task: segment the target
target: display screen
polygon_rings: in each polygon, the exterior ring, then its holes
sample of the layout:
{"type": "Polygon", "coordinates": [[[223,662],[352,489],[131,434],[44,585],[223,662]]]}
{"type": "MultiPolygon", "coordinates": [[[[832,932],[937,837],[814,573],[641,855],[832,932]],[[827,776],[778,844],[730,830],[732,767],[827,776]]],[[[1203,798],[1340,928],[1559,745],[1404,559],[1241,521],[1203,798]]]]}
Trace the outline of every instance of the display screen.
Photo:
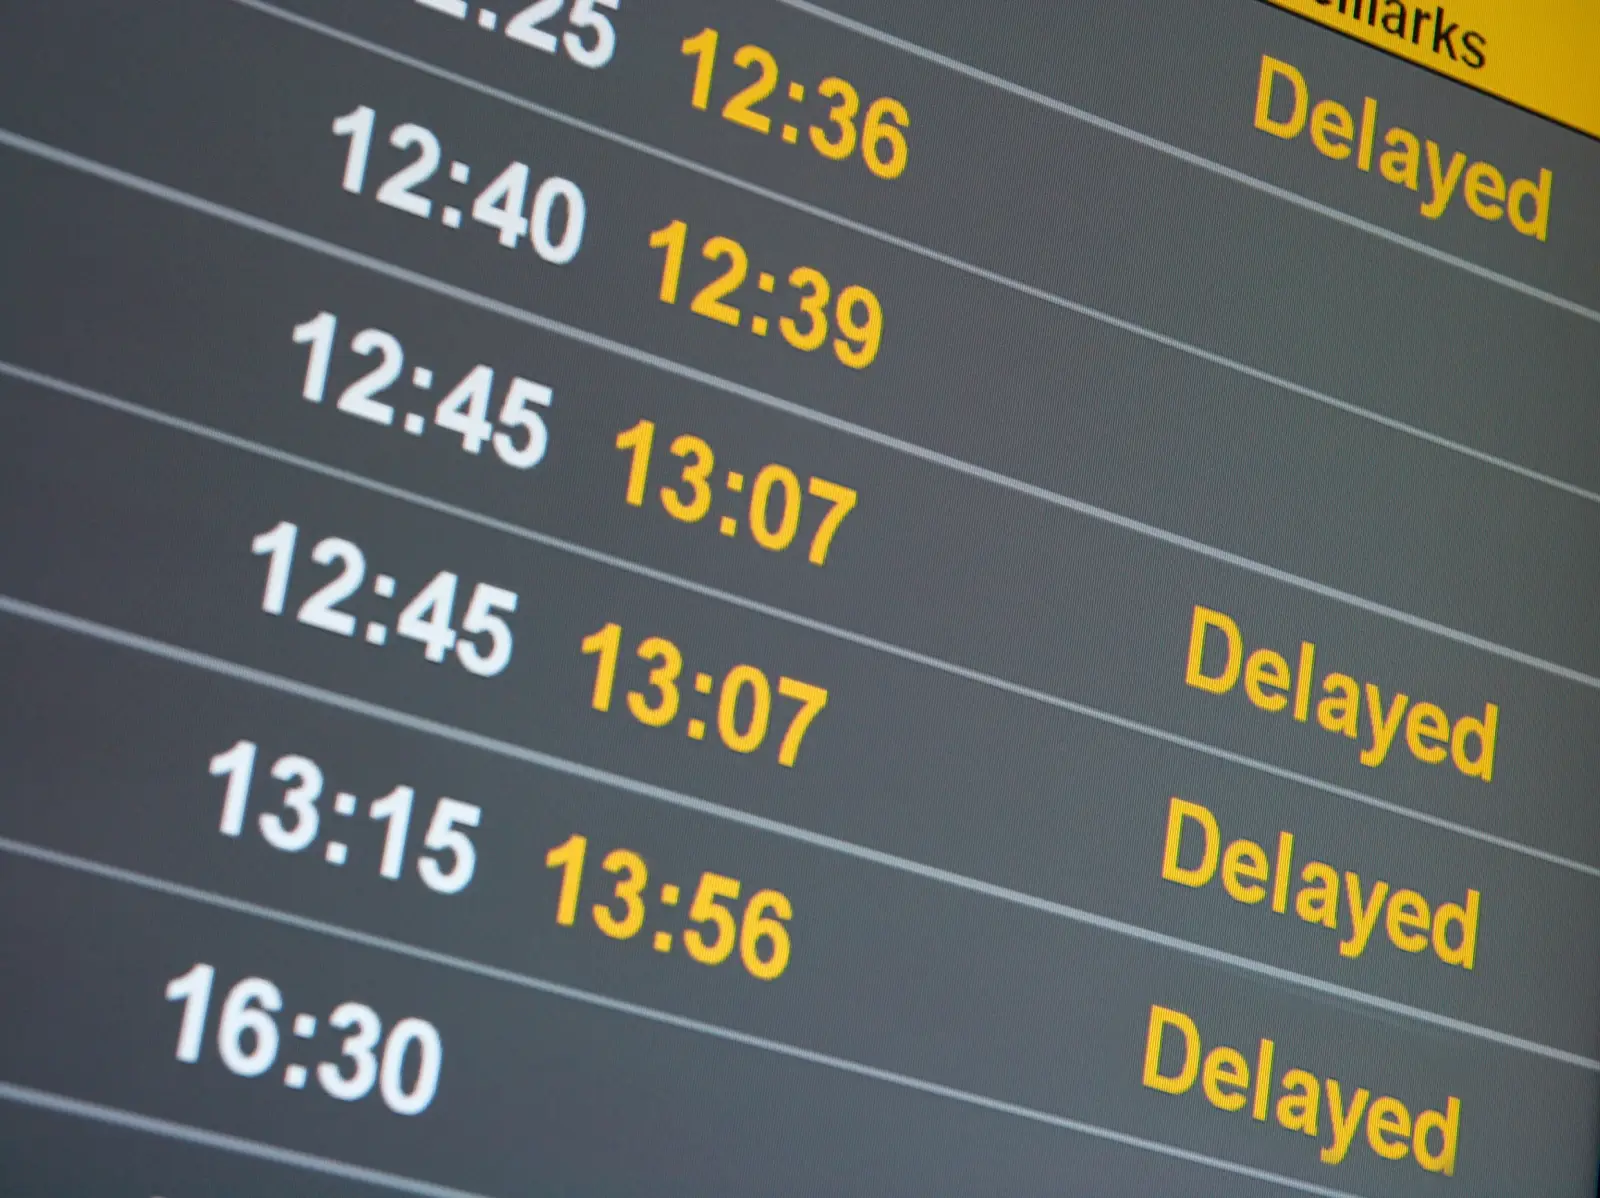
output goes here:
{"type": "Polygon", "coordinates": [[[0,9],[0,1193],[130,1198],[1062,1196],[1594,1198],[1600,1139],[1600,126],[1591,122],[1597,43],[1546,29],[1551,64],[1577,57],[1570,94],[1502,82],[1538,6],[1237,0],[1044,3],[1025,0],[87,0],[0,9]]]}

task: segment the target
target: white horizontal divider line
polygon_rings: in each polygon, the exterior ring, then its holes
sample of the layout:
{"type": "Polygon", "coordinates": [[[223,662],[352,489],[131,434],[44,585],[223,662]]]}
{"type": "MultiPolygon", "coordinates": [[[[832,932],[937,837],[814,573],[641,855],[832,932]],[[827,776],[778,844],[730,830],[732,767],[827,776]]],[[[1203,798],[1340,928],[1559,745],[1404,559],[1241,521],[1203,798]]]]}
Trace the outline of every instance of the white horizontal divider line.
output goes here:
{"type": "MultiPolygon", "coordinates": [[[[1588,320],[1600,323],[1600,311],[1326,204],[1056,98],[806,0],[776,0],[786,6],[870,40],[1166,156],[1326,218],[1588,320]]],[[[254,6],[256,0],[234,0],[254,6]]]]}
{"type": "MultiPolygon", "coordinates": [[[[925,880],[1058,918],[1275,982],[1309,990],[1329,997],[1595,1073],[1600,1073],[1600,1060],[1222,950],[1213,947],[753,813],[432,719],[6,596],[0,594],[0,612],[226,678],[551,771],[925,880]]],[[[53,852],[0,838],[0,850],[48,855],[53,852]]],[[[61,860],[83,861],[63,854],[61,860]]]]}
{"type": "Polygon", "coordinates": [[[1221,747],[817,619],[369,477],[62,380],[0,359],[0,376],[8,376],[77,399],[452,518],[624,572],[1000,691],[1378,810],[1599,879],[1600,865],[1590,864],[1221,747]]]}
{"type": "Polygon", "coordinates": [[[349,248],[0,128],[0,145],[177,206],[584,345],[833,430],[858,439],[1220,563],[1599,691],[1600,677],[1355,594],[1060,493],[777,396],[593,332],[349,248]]]}
{"type": "MultiPolygon", "coordinates": [[[[0,837],[0,851],[46,864],[390,954],[814,1065],[1133,1148],[1324,1198],[1354,1198],[1358,1195],[985,1095],[591,991],[445,953],[79,857],[0,837]]],[[[456,1198],[462,1192],[439,1190],[440,1198],[456,1198]]],[[[4,1087],[2,1096],[18,1087],[4,1087]]]]}
{"type": "MultiPolygon", "coordinates": [[[[229,1],[473,92],[783,206],[973,277],[1353,416],[1599,505],[1600,492],[1500,456],[1155,330],[906,238],[563,112],[454,71],[261,0],[229,1]]],[[[1438,257],[1440,253],[1371,225],[1371,230],[1438,257]]],[[[1322,212],[1324,207],[1284,191],[1282,195],[1322,212]]],[[[1327,208],[1326,212],[1365,229],[1367,224],[1327,208]]],[[[1282,190],[1240,174],[1254,185],[1277,194],[1282,190]]],[[[1442,255],[1445,259],[1481,272],[1482,268],[1442,255]]],[[[1229,169],[1197,159],[1222,173],[1231,174],[1229,169]]],[[[1579,310],[1600,320],[1600,314],[1579,310]]],[[[1127,131],[1136,141],[1144,136],[1127,131]]],[[[1181,158],[1188,152],[1172,149],[1181,158]]]]}
{"type": "Polygon", "coordinates": [[[219,1151],[424,1198],[485,1198],[475,1193],[249,1139],[96,1103],[10,1082],[0,1081],[0,1101],[63,1115],[219,1151]]]}

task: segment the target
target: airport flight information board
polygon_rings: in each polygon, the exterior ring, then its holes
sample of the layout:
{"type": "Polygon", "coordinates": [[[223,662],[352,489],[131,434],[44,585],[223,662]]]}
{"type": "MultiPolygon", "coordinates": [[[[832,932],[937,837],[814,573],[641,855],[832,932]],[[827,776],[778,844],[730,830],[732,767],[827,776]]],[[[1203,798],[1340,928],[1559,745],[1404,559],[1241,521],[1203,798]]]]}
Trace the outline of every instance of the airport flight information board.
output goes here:
{"type": "Polygon", "coordinates": [[[1395,1],[1327,12],[1372,26],[1359,40],[1257,0],[956,4],[901,0],[89,0],[0,10],[0,1190],[139,1198],[918,1195],[1593,1196],[1600,1144],[1600,147],[1592,136],[1427,70],[1426,54],[1494,61],[1497,28],[1395,1]]]}

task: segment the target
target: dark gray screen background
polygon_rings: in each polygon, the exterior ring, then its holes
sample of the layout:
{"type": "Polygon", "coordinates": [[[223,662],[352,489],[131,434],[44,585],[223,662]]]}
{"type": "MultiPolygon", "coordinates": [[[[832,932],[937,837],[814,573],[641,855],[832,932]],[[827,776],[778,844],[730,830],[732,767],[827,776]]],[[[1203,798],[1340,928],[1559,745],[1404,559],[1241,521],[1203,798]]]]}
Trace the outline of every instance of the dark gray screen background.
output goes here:
{"type": "MultiPolygon", "coordinates": [[[[1594,142],[1261,5],[960,6],[862,0],[838,12],[1571,302],[1552,304],[780,3],[623,1],[615,62],[591,74],[398,0],[289,0],[272,11],[224,0],[0,12],[0,414],[3,905],[0,1178],[9,1193],[371,1193],[371,1181],[290,1162],[279,1149],[476,1194],[1430,1194],[1592,1194],[1600,1136],[1600,623],[1600,416],[1600,158],[1594,142]],[[173,1056],[176,1016],[160,988],[198,959],[217,964],[219,990],[250,973],[276,980],[292,1013],[355,998],[439,1024],[447,1061],[437,1104],[417,1120],[173,1056]],[[1478,961],[1470,975],[1383,943],[1347,962],[1331,933],[1159,880],[1161,836],[1173,794],[1214,809],[1228,838],[1295,832],[1302,854],[1445,901],[1483,892],[1478,961]],[[1429,1108],[1456,1094],[1465,1112],[1454,1178],[1376,1159],[1359,1136],[1344,1165],[1322,1166],[1310,1140],[1138,1084],[1150,1003],[1194,1014],[1209,1045],[1276,1039],[1279,1061],[1429,1108]],[[376,877],[377,826],[351,830],[349,867],[219,837],[209,757],[243,737],[310,757],[365,802],[405,780],[418,791],[413,841],[438,794],[483,806],[475,882],[450,899],[376,877]],[[1415,763],[1400,744],[1372,771],[1348,741],[1182,685],[1190,612],[1197,602],[1237,617],[1250,647],[1317,642],[1320,664],[1462,713],[1502,709],[1494,783],[1415,763]],[[493,680],[262,615],[252,536],[287,518],[303,529],[290,612],[317,583],[304,550],[323,535],[347,536],[408,595],[441,568],[519,592],[514,664],[493,680]],[[553,385],[550,456],[530,474],[301,402],[305,356],[288,331],[321,309],[341,316],[330,398],[368,366],[342,348],[356,328],[387,329],[446,386],[479,361],[553,385]],[[654,884],[716,870],[793,898],[795,961],[775,983],[650,952],[649,932],[684,921],[657,905],[633,942],[555,926],[544,851],[574,832],[646,855],[654,884]],[[1413,195],[1249,127],[1260,54],[1294,61],[1325,94],[1520,173],[1556,172],[1550,240],[1540,245],[1452,208],[1441,223],[1418,219],[1413,195]],[[610,620],[681,644],[691,671],[750,662],[830,687],[796,770],[590,709],[581,638],[610,620]],[[860,374],[659,304],[650,231],[676,217],[749,246],[753,271],[808,264],[881,295],[890,322],[879,361],[860,374]],[[708,439],[723,470],[777,462],[860,489],[826,570],[715,533],[728,493],[698,527],[624,505],[615,433],[642,418],[708,439]],[[798,79],[838,74],[913,111],[910,169],[890,184],[732,125],[692,108],[679,40],[707,25],[771,49],[798,79]],[[457,204],[513,156],[582,184],[590,213],[583,253],[565,269],[373,204],[373,184],[400,164],[383,135],[402,119],[424,124],[475,171],[457,204]],[[346,195],[329,120],[363,102],[379,112],[366,196],[346,195]],[[195,1142],[195,1127],[272,1151],[195,1142]]],[[[366,589],[348,605],[363,623],[395,614],[366,589]]],[[[437,399],[400,384],[387,399],[425,414],[437,399]]],[[[337,1055],[334,1034],[284,1051],[337,1055]]],[[[625,648],[618,692],[644,681],[625,648]]],[[[684,293],[710,277],[689,253],[684,293]]]]}

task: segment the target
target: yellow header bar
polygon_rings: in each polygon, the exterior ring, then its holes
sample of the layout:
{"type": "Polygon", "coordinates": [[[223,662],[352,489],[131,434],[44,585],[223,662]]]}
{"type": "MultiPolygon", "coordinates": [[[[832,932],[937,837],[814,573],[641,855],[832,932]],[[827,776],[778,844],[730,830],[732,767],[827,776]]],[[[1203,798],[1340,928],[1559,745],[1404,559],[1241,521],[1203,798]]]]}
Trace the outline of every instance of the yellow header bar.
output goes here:
{"type": "Polygon", "coordinates": [[[1481,90],[1600,137],[1600,0],[1450,0],[1446,3],[1414,3],[1409,0],[1269,0],[1279,6],[1481,90]]]}

